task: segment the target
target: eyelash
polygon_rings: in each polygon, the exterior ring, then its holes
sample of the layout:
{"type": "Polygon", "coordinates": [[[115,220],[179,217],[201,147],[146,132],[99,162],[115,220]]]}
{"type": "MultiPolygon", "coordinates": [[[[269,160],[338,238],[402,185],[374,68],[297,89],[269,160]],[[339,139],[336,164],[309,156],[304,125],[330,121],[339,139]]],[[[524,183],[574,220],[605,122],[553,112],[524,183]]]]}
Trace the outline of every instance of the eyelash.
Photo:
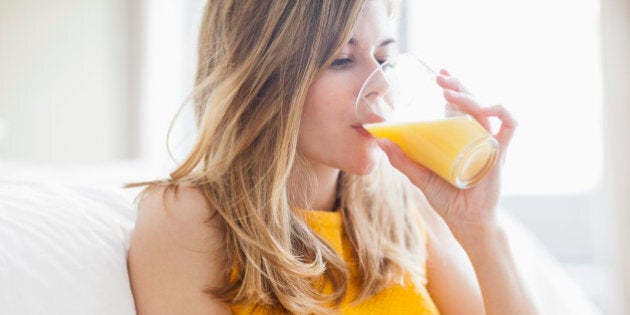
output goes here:
{"type": "Polygon", "coordinates": [[[333,61],[331,65],[332,68],[336,68],[338,69],[346,67],[349,64],[353,62],[353,60],[349,58],[341,58],[333,61]]]}
{"type": "MultiPolygon", "coordinates": [[[[342,69],[349,66],[353,61],[351,58],[341,58],[333,61],[331,65],[331,68],[340,69],[342,69]]],[[[382,64],[386,62],[388,60],[386,59],[383,60],[377,59],[378,64],[382,64]]]]}

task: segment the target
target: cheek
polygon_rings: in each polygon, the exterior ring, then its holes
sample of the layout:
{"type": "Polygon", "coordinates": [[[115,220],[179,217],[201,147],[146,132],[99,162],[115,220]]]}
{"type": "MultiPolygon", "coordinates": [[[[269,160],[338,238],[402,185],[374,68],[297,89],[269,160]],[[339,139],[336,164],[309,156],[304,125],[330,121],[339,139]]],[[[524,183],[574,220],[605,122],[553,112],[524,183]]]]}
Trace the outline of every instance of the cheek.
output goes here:
{"type": "Polygon", "coordinates": [[[350,125],[353,120],[354,110],[352,106],[348,106],[348,97],[343,94],[343,86],[339,86],[335,80],[322,80],[320,79],[311,86],[307,95],[303,109],[298,139],[298,149],[311,158],[320,159],[324,158],[321,153],[322,149],[328,149],[332,150],[340,140],[347,139],[347,130],[351,130],[350,125]]]}
{"type": "Polygon", "coordinates": [[[302,120],[319,120],[321,124],[330,121],[347,121],[354,118],[354,106],[356,95],[359,89],[354,87],[352,80],[353,76],[337,74],[338,75],[328,75],[316,80],[309,90],[303,113],[302,120]]]}

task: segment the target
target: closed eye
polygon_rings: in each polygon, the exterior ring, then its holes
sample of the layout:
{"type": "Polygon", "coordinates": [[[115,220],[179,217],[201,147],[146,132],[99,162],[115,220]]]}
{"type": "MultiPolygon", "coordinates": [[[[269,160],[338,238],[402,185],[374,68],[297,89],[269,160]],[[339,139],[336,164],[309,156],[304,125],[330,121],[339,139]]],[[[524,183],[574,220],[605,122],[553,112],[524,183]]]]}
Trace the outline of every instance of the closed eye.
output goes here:
{"type": "Polygon", "coordinates": [[[339,69],[347,67],[353,62],[353,60],[349,58],[339,58],[341,59],[337,59],[332,62],[331,67],[334,68],[339,69]]]}
{"type": "Polygon", "coordinates": [[[378,60],[377,60],[380,65],[381,65],[383,69],[391,69],[395,67],[396,66],[396,62],[395,59],[394,59],[388,58],[390,59],[378,60]]]}

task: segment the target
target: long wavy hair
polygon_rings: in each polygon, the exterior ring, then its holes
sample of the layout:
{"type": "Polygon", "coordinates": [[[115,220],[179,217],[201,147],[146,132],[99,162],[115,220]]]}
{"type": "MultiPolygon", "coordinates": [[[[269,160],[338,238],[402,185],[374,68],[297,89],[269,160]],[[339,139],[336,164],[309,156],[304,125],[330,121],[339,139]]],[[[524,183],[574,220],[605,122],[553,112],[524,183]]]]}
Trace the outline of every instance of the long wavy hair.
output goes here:
{"type": "MultiPolygon", "coordinates": [[[[163,185],[175,189],[182,184],[193,185],[201,190],[220,223],[225,227],[225,276],[230,280],[224,287],[208,288],[207,292],[233,305],[246,305],[298,313],[329,313],[346,295],[349,273],[344,261],[327,242],[311,231],[295,208],[315,186],[314,178],[297,149],[298,129],[307,91],[317,75],[329,67],[335,56],[349,39],[366,0],[209,0],[206,5],[199,37],[199,55],[195,89],[193,93],[199,136],[189,155],[166,180],[131,184],[129,187],[163,185]],[[333,289],[330,294],[321,294],[323,283],[329,283],[333,289]]],[[[393,284],[413,282],[417,288],[423,288],[426,280],[424,270],[425,249],[415,199],[419,194],[384,161],[371,174],[364,176],[341,173],[338,191],[346,236],[352,245],[362,286],[355,301],[360,301],[393,284]]]]}

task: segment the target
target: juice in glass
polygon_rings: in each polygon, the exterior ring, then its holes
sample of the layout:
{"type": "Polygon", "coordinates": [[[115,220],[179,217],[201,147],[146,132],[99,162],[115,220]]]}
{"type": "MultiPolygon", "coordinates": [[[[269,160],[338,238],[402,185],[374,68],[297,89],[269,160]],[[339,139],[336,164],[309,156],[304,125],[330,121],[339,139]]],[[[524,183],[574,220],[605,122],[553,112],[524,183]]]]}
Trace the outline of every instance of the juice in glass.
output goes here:
{"type": "Polygon", "coordinates": [[[471,116],[466,115],[429,121],[415,122],[384,122],[364,125],[365,129],[378,138],[386,138],[398,144],[407,156],[431,170],[441,177],[460,189],[468,188],[475,184],[487,174],[496,161],[498,145],[495,139],[471,116]]]}

